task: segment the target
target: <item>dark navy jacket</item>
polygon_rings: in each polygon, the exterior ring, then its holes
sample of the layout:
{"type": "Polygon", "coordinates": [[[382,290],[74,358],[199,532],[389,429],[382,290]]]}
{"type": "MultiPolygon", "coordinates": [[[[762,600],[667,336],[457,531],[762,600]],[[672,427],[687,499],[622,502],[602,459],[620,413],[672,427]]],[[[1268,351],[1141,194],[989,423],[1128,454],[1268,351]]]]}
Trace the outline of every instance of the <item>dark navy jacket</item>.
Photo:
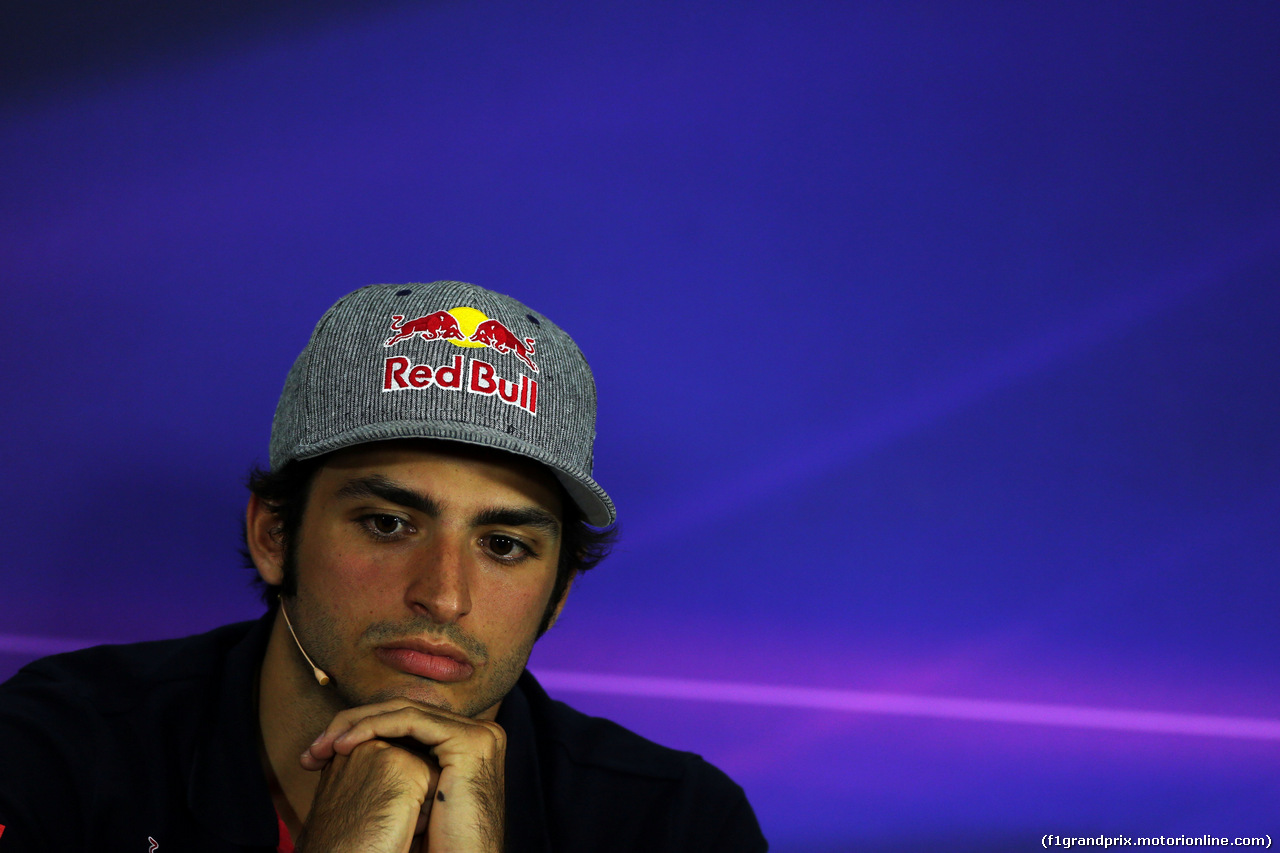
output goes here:
{"type": "MultiPolygon", "coordinates": [[[[255,685],[270,622],[265,618],[178,640],[93,648],[34,661],[0,689],[0,853],[94,850],[99,851],[180,851],[275,851],[278,822],[260,763],[255,685]]],[[[589,717],[549,698],[527,671],[503,703],[497,721],[507,732],[508,853],[574,853],[578,851],[764,851],[766,845],[743,791],[724,774],[695,755],[663,748],[607,720],[589,717]]]]}

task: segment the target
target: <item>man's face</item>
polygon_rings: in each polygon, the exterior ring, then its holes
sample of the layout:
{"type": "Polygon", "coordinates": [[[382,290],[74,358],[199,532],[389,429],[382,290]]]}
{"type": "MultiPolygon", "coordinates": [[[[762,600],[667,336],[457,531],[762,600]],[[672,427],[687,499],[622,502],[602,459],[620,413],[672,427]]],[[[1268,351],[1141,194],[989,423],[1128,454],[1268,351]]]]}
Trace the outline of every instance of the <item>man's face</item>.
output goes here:
{"type": "Polygon", "coordinates": [[[538,466],[501,454],[433,442],[377,442],[334,454],[315,474],[294,550],[298,596],[285,602],[303,648],[333,680],[327,690],[336,690],[348,707],[403,697],[470,716],[491,718],[525,666],[553,588],[560,551],[562,507],[553,479],[538,466]]]}

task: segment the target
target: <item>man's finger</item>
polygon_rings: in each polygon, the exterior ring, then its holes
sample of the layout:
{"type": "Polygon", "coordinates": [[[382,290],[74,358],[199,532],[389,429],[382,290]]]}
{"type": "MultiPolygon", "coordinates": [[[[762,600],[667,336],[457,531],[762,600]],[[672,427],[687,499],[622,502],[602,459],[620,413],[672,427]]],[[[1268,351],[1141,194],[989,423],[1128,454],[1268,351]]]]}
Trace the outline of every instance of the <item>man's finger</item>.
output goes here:
{"type": "Polygon", "coordinates": [[[407,700],[393,700],[386,702],[372,704],[344,710],[335,715],[330,722],[301,755],[301,763],[307,770],[321,770],[336,754],[332,747],[334,741],[358,721],[364,717],[412,706],[407,700]]]}
{"type": "Polygon", "coordinates": [[[410,738],[429,748],[431,754],[443,765],[460,756],[491,757],[505,750],[505,732],[495,723],[443,716],[419,707],[405,707],[365,717],[357,721],[331,742],[331,749],[337,754],[348,754],[359,745],[372,739],[410,738]]]}

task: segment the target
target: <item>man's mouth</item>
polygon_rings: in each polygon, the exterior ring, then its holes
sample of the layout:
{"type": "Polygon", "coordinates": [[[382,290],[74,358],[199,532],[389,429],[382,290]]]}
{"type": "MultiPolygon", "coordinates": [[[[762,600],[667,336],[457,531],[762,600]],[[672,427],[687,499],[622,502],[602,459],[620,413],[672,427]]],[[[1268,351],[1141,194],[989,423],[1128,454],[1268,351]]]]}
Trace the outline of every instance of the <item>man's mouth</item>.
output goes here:
{"type": "Polygon", "coordinates": [[[396,670],[419,677],[441,682],[458,682],[468,679],[474,671],[474,667],[460,649],[448,644],[411,639],[396,641],[376,648],[375,653],[379,660],[396,670]]]}

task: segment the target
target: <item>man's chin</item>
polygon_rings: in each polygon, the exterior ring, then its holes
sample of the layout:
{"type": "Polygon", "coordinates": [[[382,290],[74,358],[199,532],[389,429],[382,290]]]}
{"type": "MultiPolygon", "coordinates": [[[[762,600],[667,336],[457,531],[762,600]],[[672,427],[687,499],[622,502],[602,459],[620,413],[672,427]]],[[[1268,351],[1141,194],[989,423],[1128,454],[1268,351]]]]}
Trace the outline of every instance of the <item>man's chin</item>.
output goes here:
{"type": "Polygon", "coordinates": [[[454,714],[464,714],[459,709],[459,703],[445,692],[440,685],[429,684],[392,687],[385,688],[374,691],[358,704],[364,705],[401,700],[408,700],[417,704],[431,707],[454,714]]]}

